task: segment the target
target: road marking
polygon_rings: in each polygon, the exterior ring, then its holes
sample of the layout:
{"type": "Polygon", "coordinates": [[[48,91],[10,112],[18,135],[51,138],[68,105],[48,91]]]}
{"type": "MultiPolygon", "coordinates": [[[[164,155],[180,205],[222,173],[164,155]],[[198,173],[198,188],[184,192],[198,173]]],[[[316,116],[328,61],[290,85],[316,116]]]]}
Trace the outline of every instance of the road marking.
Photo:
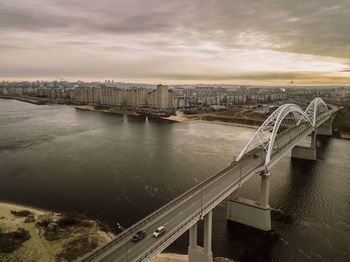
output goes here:
{"type": "Polygon", "coordinates": [[[182,211],[178,214],[180,215],[184,212],[182,211]]]}
{"type": "Polygon", "coordinates": [[[129,249],[128,252],[132,251],[132,249],[129,249]]]}
{"type": "MultiPolygon", "coordinates": [[[[169,223],[167,222],[165,223],[163,224],[166,225],[169,223]]],[[[182,213],[182,212],[181,211],[181,213],[182,213]]]]}

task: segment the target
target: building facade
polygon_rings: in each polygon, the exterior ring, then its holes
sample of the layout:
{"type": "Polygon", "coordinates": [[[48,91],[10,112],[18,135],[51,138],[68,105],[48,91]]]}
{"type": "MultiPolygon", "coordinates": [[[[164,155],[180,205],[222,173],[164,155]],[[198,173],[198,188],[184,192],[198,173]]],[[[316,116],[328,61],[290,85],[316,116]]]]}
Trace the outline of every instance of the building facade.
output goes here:
{"type": "Polygon", "coordinates": [[[132,88],[126,89],[122,88],[101,86],[102,87],[75,87],[75,102],[81,104],[87,104],[97,106],[123,108],[133,109],[142,108],[149,108],[163,110],[174,109],[174,97],[172,91],[168,90],[168,86],[164,85],[158,85],[156,89],[149,91],[145,88],[132,88]]]}

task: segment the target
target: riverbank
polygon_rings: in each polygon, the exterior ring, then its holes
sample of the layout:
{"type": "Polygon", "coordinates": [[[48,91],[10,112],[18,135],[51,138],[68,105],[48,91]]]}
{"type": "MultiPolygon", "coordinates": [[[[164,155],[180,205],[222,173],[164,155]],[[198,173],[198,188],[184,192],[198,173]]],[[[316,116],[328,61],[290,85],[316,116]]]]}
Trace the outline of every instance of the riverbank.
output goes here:
{"type": "Polygon", "coordinates": [[[260,121],[256,121],[251,119],[246,119],[246,121],[245,121],[241,119],[225,118],[222,117],[208,116],[208,114],[203,114],[187,115],[180,111],[177,111],[175,115],[172,115],[168,117],[164,118],[165,119],[177,122],[199,123],[203,123],[218,124],[235,126],[251,128],[255,129],[259,128],[260,124],[259,126],[260,121]]]}
{"type": "MultiPolygon", "coordinates": [[[[192,114],[185,114],[179,110],[174,114],[157,112],[146,111],[125,109],[109,108],[97,107],[89,105],[77,105],[68,99],[57,99],[53,100],[48,98],[29,97],[0,96],[0,98],[7,99],[13,99],[24,102],[40,105],[44,105],[48,104],[55,105],[68,105],[81,110],[95,111],[115,114],[120,115],[138,116],[174,122],[201,123],[227,125],[250,128],[256,129],[261,126],[268,116],[268,114],[258,114],[250,112],[250,110],[241,108],[232,108],[228,110],[209,112],[204,112],[192,114]]],[[[337,116],[335,119],[333,127],[335,131],[334,137],[344,139],[350,139],[350,106],[344,106],[342,110],[338,112],[337,116]]]]}
{"type": "MultiPolygon", "coordinates": [[[[238,108],[224,111],[214,112],[208,112],[192,114],[185,114],[179,110],[174,114],[169,115],[160,113],[143,112],[139,111],[121,109],[105,108],[98,108],[88,105],[69,105],[75,108],[83,110],[95,111],[123,115],[123,114],[127,115],[147,117],[155,119],[160,119],[173,122],[192,123],[202,123],[226,125],[256,129],[260,127],[268,117],[268,114],[247,113],[247,110],[238,108]]],[[[350,120],[350,110],[346,109],[347,110],[342,109],[335,119],[335,124],[333,127],[335,130],[334,137],[344,139],[350,139],[350,120]]]]}
{"type": "MultiPolygon", "coordinates": [[[[163,253],[165,254],[160,254],[155,258],[150,261],[152,262],[188,262],[188,255],[171,254],[163,253]]],[[[233,262],[235,261],[226,258],[218,257],[217,258],[213,258],[213,262],[233,262]]]]}
{"type": "Polygon", "coordinates": [[[115,114],[122,115],[139,116],[168,121],[175,122],[203,123],[218,124],[246,127],[255,129],[259,127],[260,122],[250,119],[232,119],[221,117],[223,118],[215,118],[211,116],[201,114],[193,115],[184,115],[181,111],[177,111],[176,114],[152,112],[148,111],[129,110],[125,109],[107,108],[101,108],[89,105],[78,105],[71,102],[65,99],[60,100],[58,99],[52,100],[47,98],[31,97],[0,96],[0,98],[7,99],[13,99],[24,102],[40,105],[67,105],[82,110],[110,113],[115,114]]]}
{"type": "Polygon", "coordinates": [[[140,116],[164,120],[174,122],[202,123],[219,124],[245,127],[257,129],[260,126],[252,124],[251,125],[247,124],[231,122],[227,121],[215,120],[205,120],[200,117],[196,116],[195,117],[186,115],[180,111],[176,111],[175,116],[174,114],[167,116],[169,114],[161,114],[142,112],[135,111],[129,110],[117,109],[97,108],[93,106],[89,105],[69,105],[78,109],[92,111],[102,112],[116,114],[121,115],[126,114],[124,115],[140,116]]]}
{"type": "Polygon", "coordinates": [[[188,255],[172,254],[165,253],[161,253],[156,257],[151,260],[151,262],[187,262],[188,260],[188,255]]]}
{"type": "Polygon", "coordinates": [[[102,231],[102,225],[98,222],[79,215],[54,213],[44,210],[6,203],[0,202],[0,261],[73,261],[113,238],[113,233],[102,231]]]}
{"type": "Polygon", "coordinates": [[[137,112],[135,111],[119,109],[98,108],[94,107],[96,106],[86,105],[75,105],[73,104],[69,106],[71,106],[78,109],[82,110],[93,111],[101,112],[110,113],[121,115],[125,114],[126,115],[131,115],[138,116],[137,112]]]}
{"type": "Polygon", "coordinates": [[[56,105],[67,105],[72,104],[72,103],[71,99],[64,98],[50,99],[52,98],[41,97],[21,96],[22,97],[16,96],[0,96],[1,99],[12,99],[20,101],[38,105],[56,105]]]}
{"type": "MultiPolygon", "coordinates": [[[[7,203],[0,202],[0,261],[75,261],[98,246],[99,246],[115,237],[112,233],[101,230],[101,226],[98,222],[80,216],[54,213],[45,210],[7,203]]],[[[171,254],[163,253],[152,259],[152,262],[184,262],[188,261],[188,255],[171,254]]],[[[232,262],[232,260],[221,258],[214,258],[213,262],[232,262]]]]}
{"type": "Polygon", "coordinates": [[[334,120],[332,126],[334,130],[338,130],[336,132],[339,134],[340,138],[345,139],[350,139],[350,105],[343,105],[343,108],[339,111],[338,111],[337,115],[334,120]]]}
{"type": "Polygon", "coordinates": [[[141,112],[137,111],[118,109],[97,108],[93,106],[89,105],[69,105],[78,109],[92,111],[102,112],[116,114],[121,115],[126,114],[124,115],[140,116],[169,121],[174,122],[202,123],[217,124],[236,126],[243,127],[258,129],[256,128],[260,127],[256,124],[249,124],[232,122],[218,119],[208,120],[202,118],[204,117],[196,116],[191,116],[183,114],[184,113],[180,111],[176,111],[176,114],[169,115],[167,114],[141,112]]]}

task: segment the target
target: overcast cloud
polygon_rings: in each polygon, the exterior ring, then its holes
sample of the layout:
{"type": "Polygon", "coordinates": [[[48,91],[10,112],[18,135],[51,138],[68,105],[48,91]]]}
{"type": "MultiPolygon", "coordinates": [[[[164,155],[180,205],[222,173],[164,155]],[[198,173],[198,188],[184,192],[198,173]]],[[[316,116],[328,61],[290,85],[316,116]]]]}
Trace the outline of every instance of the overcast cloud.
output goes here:
{"type": "Polygon", "coordinates": [[[309,84],[350,84],[350,1],[309,0],[271,1],[223,0],[212,1],[206,0],[199,1],[130,0],[126,1],[106,0],[95,1],[89,0],[1,0],[0,5],[0,76],[3,80],[53,78],[58,75],[70,79],[112,79],[116,80],[166,82],[195,82],[204,81],[237,83],[286,84],[288,80],[309,84]]]}

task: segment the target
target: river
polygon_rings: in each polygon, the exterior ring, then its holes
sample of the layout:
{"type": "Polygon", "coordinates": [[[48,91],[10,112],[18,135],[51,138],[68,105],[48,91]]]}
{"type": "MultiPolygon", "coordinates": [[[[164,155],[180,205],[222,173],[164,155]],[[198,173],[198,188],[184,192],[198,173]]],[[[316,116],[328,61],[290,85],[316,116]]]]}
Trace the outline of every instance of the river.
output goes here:
{"type": "MultiPolygon", "coordinates": [[[[246,144],[255,130],[250,128],[204,123],[180,123],[144,119],[139,117],[87,111],[59,105],[35,105],[13,100],[0,99],[0,201],[18,203],[59,212],[74,211],[99,219],[115,230],[118,222],[126,228],[196,184],[227,166],[246,144]]],[[[295,160],[286,155],[271,169],[270,205],[275,209],[283,211],[288,219],[272,219],[273,233],[268,234],[226,221],[226,202],[221,203],[214,211],[213,222],[213,255],[226,257],[242,261],[350,261],[350,141],[318,136],[318,161],[295,160]]],[[[259,192],[259,177],[255,176],[239,189],[240,196],[257,199],[259,192]]],[[[186,253],[188,242],[186,233],[166,250],[172,252],[186,253]]]]}

